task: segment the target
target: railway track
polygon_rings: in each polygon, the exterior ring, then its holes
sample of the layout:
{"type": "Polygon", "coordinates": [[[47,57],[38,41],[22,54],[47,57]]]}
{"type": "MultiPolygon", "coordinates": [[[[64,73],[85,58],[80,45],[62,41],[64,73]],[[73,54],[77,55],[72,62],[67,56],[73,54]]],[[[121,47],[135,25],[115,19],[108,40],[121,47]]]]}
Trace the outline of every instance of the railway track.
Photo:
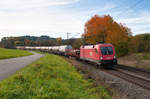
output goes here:
{"type": "Polygon", "coordinates": [[[115,68],[115,69],[125,71],[123,72],[128,72],[133,74],[136,75],[137,75],[146,79],[149,79],[150,77],[150,70],[141,69],[139,68],[131,67],[123,65],[117,65],[115,68]]]}
{"type": "MultiPolygon", "coordinates": [[[[140,69],[132,67],[130,67],[122,65],[117,65],[114,69],[110,70],[112,69],[106,70],[101,70],[99,71],[103,71],[110,74],[125,80],[126,81],[127,81],[143,88],[148,90],[149,92],[150,90],[150,71],[148,70],[140,69]]],[[[84,62],[84,64],[88,65],[92,67],[94,66],[92,65],[84,62]]],[[[82,61],[77,61],[80,62],[82,61]]]]}
{"type": "Polygon", "coordinates": [[[65,58],[66,60],[76,67],[77,71],[78,71],[84,75],[85,79],[93,79],[97,84],[101,84],[102,85],[109,89],[110,92],[114,94],[120,94],[121,98],[122,97],[125,95],[126,98],[127,96],[127,99],[149,99],[150,93],[150,84],[149,80],[147,80],[142,76],[138,75],[142,78],[140,79],[137,75],[132,74],[133,72],[130,73],[128,70],[126,74],[126,71],[123,69],[107,69],[109,70],[101,69],[97,69],[97,67],[92,64],[87,62],[79,61],[74,58],[68,59],[70,58],[65,58]],[[114,91],[115,89],[116,91],[116,92],[114,91]]]}
{"type": "MultiPolygon", "coordinates": [[[[130,67],[122,65],[117,65],[115,68],[107,70],[103,69],[101,69],[103,70],[99,69],[99,72],[102,71],[107,73],[111,75],[113,75],[124,80],[136,85],[141,87],[149,91],[150,91],[150,71],[148,70],[140,69],[132,67],[130,67]]],[[[87,65],[91,67],[96,68],[96,66],[94,66],[94,65],[87,62],[82,62],[78,60],[74,59],[76,58],[70,58],[72,59],[66,58],[70,60],[74,60],[76,61],[82,65],[82,64],[87,65]]]]}
{"type": "Polygon", "coordinates": [[[150,70],[143,69],[141,68],[137,68],[124,65],[119,64],[115,67],[117,68],[131,71],[136,72],[141,72],[145,73],[150,74],[150,70]]]}
{"type": "Polygon", "coordinates": [[[127,81],[139,86],[150,91],[150,79],[146,77],[142,76],[138,74],[136,74],[132,72],[127,71],[122,69],[115,68],[114,70],[103,70],[103,71],[115,76],[116,76],[127,81]]]}

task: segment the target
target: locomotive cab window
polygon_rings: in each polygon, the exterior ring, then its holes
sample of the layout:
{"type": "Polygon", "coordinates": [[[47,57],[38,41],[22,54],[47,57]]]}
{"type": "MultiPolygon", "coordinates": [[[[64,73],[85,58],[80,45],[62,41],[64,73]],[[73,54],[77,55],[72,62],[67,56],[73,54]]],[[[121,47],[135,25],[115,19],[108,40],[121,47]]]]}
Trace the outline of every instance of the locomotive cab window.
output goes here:
{"type": "Polygon", "coordinates": [[[113,54],[113,50],[111,46],[107,47],[101,47],[101,51],[103,55],[112,55],[113,54]]]}

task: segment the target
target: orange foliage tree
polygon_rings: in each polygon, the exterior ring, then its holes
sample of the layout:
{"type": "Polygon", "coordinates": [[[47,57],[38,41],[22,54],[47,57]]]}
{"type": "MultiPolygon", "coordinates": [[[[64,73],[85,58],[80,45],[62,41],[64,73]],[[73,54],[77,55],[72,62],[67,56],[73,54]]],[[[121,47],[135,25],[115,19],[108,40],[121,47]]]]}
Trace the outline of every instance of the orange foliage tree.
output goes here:
{"type": "Polygon", "coordinates": [[[30,44],[30,40],[25,40],[25,45],[29,46],[30,44]]]}
{"type": "Polygon", "coordinates": [[[123,25],[124,24],[118,23],[115,21],[113,19],[110,15],[98,16],[100,15],[96,15],[91,18],[91,19],[86,22],[84,32],[83,37],[85,41],[86,42],[92,44],[94,44],[101,41],[108,43],[113,43],[111,44],[116,45],[121,42],[125,42],[129,40],[128,39],[131,34],[131,33],[130,29],[123,25]]]}
{"type": "Polygon", "coordinates": [[[56,40],[58,45],[61,45],[62,42],[62,38],[60,37],[58,37],[57,40],[56,40]]]}

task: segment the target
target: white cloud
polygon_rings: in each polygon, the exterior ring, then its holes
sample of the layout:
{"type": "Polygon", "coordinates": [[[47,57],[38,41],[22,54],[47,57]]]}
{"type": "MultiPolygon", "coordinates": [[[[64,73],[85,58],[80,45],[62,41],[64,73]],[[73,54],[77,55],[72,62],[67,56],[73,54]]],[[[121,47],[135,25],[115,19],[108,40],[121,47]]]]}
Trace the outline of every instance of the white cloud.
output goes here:
{"type": "Polygon", "coordinates": [[[137,16],[132,17],[130,18],[122,19],[118,19],[117,22],[125,23],[130,29],[131,27],[131,29],[133,33],[133,35],[143,33],[149,33],[150,31],[150,13],[148,12],[143,12],[143,11],[139,13],[138,12],[137,16]]]}
{"type": "Polygon", "coordinates": [[[54,0],[56,1],[52,0],[4,0],[0,2],[0,7],[4,9],[11,9],[9,8],[13,9],[28,8],[45,7],[52,6],[65,5],[74,3],[80,1],[78,0],[54,0]]]}
{"type": "MultiPolygon", "coordinates": [[[[70,15],[66,14],[65,15],[57,14],[53,15],[45,14],[31,13],[25,13],[28,14],[24,17],[25,16],[9,17],[5,17],[5,20],[1,20],[1,16],[0,19],[1,23],[0,24],[0,31],[3,33],[15,32],[11,35],[37,35],[37,32],[38,33],[42,33],[38,35],[42,35],[43,32],[44,33],[49,33],[47,32],[58,33],[72,32],[76,33],[79,32],[83,30],[83,25],[84,27],[82,20],[79,20],[74,17],[78,17],[74,15],[70,15]],[[19,34],[20,33],[22,34],[19,34]],[[24,34],[25,33],[27,34],[24,34]]],[[[59,35],[65,37],[65,33],[64,35],[59,35]]],[[[57,36],[57,34],[52,36],[57,36]]],[[[4,35],[6,35],[5,33],[4,35]]],[[[50,33],[49,35],[51,35],[50,33]]]]}
{"type": "Polygon", "coordinates": [[[53,37],[57,37],[60,36],[65,37],[65,33],[64,36],[63,33],[67,32],[77,32],[82,31],[82,24],[81,20],[76,19],[75,17],[78,17],[75,15],[71,15],[63,10],[61,9],[57,10],[53,10],[50,6],[66,5],[78,2],[79,0],[36,0],[6,0],[1,2],[0,3],[1,8],[0,11],[0,28],[1,34],[0,32],[0,37],[9,36],[31,35],[49,35],[51,36],[51,33],[58,33],[58,34],[52,35],[53,37]],[[61,33],[63,34],[60,35],[59,35],[59,31],[61,33]],[[39,8],[37,9],[31,9],[33,8],[39,8]],[[49,6],[48,8],[46,7],[49,6]]]}
{"type": "Polygon", "coordinates": [[[85,12],[88,14],[97,14],[108,10],[112,10],[111,9],[116,7],[116,5],[111,3],[108,3],[103,6],[103,7],[95,9],[94,7],[92,10],[85,12]]]}
{"type": "Polygon", "coordinates": [[[133,24],[137,23],[141,23],[150,22],[150,16],[140,16],[142,17],[138,17],[130,18],[122,19],[118,20],[118,21],[128,24],[130,24],[135,23],[133,24]]]}

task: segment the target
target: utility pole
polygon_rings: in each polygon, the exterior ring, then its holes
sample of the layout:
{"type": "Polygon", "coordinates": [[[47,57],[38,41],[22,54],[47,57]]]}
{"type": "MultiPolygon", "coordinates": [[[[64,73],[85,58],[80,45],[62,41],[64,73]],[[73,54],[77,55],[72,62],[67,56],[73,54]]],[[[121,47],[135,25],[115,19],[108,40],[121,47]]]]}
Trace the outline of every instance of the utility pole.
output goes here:
{"type": "Polygon", "coordinates": [[[69,38],[69,34],[72,34],[67,32],[67,41],[69,38]]]}
{"type": "Polygon", "coordinates": [[[67,45],[69,45],[69,34],[72,34],[67,32],[67,45]]]}

